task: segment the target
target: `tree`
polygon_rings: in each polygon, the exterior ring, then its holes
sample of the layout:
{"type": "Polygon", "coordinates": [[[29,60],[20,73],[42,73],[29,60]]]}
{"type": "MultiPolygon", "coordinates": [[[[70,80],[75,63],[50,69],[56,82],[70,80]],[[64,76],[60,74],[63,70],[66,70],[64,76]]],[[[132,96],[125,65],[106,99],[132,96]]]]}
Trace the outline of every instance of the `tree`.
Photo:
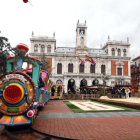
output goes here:
{"type": "Polygon", "coordinates": [[[99,89],[99,93],[98,91],[99,97],[104,96],[106,96],[107,92],[108,93],[105,88],[105,86],[100,86],[99,89]]]}
{"type": "Polygon", "coordinates": [[[49,71],[50,65],[49,66],[50,62],[48,61],[47,60],[45,56],[45,54],[44,52],[41,56],[41,61],[42,63],[41,70],[44,70],[48,72],[49,75],[51,71],[49,71]]]}
{"type": "Polygon", "coordinates": [[[31,63],[29,64],[33,64],[34,67],[35,65],[34,60],[29,59],[28,55],[24,55],[26,51],[24,50],[20,50],[17,48],[16,47],[14,48],[11,47],[10,43],[8,43],[8,39],[5,37],[0,37],[0,76],[2,76],[6,74],[7,74],[7,58],[9,54],[13,56],[14,57],[13,64],[13,72],[14,74],[17,69],[17,63],[19,59],[22,59],[24,62],[26,58],[26,62],[31,63]]]}
{"type": "Polygon", "coordinates": [[[131,79],[131,85],[132,83],[131,89],[134,89],[135,92],[139,91],[138,90],[139,85],[139,81],[134,78],[131,79]]]}

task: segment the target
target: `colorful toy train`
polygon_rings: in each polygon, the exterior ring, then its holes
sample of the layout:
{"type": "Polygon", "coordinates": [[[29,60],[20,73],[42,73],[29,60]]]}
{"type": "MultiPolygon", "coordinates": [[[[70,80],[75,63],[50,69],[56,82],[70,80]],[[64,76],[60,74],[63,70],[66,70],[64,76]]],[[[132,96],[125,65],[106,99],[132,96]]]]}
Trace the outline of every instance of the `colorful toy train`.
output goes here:
{"type": "MultiPolygon", "coordinates": [[[[29,57],[29,59],[34,60],[36,66],[32,68],[23,70],[22,69],[23,60],[19,59],[17,64],[18,70],[13,74],[12,70],[14,57],[9,57],[7,60],[7,70],[8,74],[4,75],[3,76],[0,80],[0,125],[10,126],[23,125],[28,125],[32,124],[35,117],[37,107],[44,107],[44,105],[50,98],[50,92],[46,91],[48,82],[49,81],[47,78],[47,73],[44,71],[40,70],[40,68],[41,62],[38,60],[34,58],[29,57]],[[46,85],[41,85],[41,83],[43,83],[46,85]]],[[[24,50],[28,51],[28,47],[24,44],[19,44],[17,47],[20,49],[24,49],[24,50]]]]}

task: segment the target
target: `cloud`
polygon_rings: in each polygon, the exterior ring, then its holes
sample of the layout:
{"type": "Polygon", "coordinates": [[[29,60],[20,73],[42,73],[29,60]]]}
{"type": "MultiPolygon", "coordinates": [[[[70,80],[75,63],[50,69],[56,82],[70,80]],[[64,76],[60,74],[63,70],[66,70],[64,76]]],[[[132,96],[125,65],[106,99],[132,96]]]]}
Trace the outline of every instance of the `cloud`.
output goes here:
{"type": "Polygon", "coordinates": [[[6,36],[14,47],[19,43],[24,43],[30,46],[30,37],[33,30],[36,36],[41,35],[53,36],[53,32],[57,33],[56,34],[57,46],[75,46],[76,38],[76,24],[78,19],[82,22],[87,21],[88,37],[88,42],[87,40],[88,47],[100,47],[100,44],[105,44],[109,34],[111,39],[111,40],[126,41],[127,37],[129,37],[131,46],[130,49],[130,54],[132,58],[133,54],[135,57],[139,55],[140,37],[140,5],[140,0],[120,0],[122,1],[114,0],[54,0],[30,0],[33,6],[32,7],[29,3],[25,4],[22,0],[15,0],[13,1],[5,0],[0,2],[0,10],[1,16],[0,29],[2,32],[0,35],[6,36]]]}

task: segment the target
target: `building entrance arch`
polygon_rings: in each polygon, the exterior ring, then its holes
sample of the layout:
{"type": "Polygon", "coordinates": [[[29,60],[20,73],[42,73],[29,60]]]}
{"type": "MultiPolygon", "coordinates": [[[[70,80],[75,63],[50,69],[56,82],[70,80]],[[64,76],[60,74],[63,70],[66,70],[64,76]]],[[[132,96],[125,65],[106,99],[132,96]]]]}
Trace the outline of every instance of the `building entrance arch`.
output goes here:
{"type": "Polygon", "coordinates": [[[87,85],[87,80],[86,79],[82,79],[80,82],[80,87],[88,86],[87,85]]]}
{"type": "Polygon", "coordinates": [[[96,79],[92,81],[92,85],[95,86],[93,85],[98,85],[99,83],[100,82],[96,79]]]}
{"type": "Polygon", "coordinates": [[[63,84],[63,83],[60,79],[56,81],[56,84],[63,84]]]}
{"type": "Polygon", "coordinates": [[[75,93],[75,80],[73,79],[69,79],[68,82],[68,92],[73,93],[75,93]]]}

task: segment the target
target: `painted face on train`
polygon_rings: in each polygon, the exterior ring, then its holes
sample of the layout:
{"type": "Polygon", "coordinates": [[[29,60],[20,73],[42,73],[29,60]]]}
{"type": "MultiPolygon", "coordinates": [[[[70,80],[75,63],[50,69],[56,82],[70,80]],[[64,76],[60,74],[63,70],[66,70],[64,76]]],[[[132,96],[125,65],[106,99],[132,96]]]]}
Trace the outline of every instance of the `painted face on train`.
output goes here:
{"type": "Polygon", "coordinates": [[[6,75],[1,78],[0,79],[0,112],[6,115],[17,115],[22,114],[25,112],[32,106],[36,96],[36,88],[33,81],[32,81],[31,77],[26,74],[25,74],[21,72],[16,72],[16,74],[12,74],[12,73],[6,75]]]}

